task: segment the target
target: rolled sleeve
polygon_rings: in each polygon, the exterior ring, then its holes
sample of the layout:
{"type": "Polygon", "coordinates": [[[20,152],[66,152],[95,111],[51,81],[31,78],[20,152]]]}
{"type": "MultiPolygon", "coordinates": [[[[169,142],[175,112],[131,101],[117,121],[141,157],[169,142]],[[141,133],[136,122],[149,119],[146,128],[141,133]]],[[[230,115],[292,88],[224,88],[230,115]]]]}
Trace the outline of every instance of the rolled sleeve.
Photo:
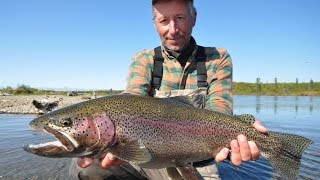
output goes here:
{"type": "Polygon", "coordinates": [[[123,92],[126,93],[141,95],[146,95],[150,92],[151,86],[151,77],[153,65],[153,56],[151,56],[149,52],[148,54],[145,49],[143,51],[139,53],[134,57],[132,59],[131,64],[128,71],[127,80],[126,90],[123,92]]]}
{"type": "Polygon", "coordinates": [[[232,61],[230,56],[226,50],[225,52],[221,54],[221,58],[218,60],[217,64],[214,69],[210,70],[214,72],[214,76],[209,83],[207,100],[206,103],[206,109],[210,109],[209,110],[221,112],[227,114],[232,114],[233,112],[233,105],[232,84],[232,61]]]}

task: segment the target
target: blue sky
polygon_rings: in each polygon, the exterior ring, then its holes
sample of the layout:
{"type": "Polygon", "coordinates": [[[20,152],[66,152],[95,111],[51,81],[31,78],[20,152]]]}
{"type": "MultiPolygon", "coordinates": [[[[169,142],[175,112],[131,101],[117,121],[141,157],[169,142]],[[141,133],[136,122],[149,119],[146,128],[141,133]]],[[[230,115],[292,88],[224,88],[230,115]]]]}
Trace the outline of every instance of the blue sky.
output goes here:
{"type": "MultiPolygon", "coordinates": [[[[124,89],[127,71],[132,57],[140,50],[152,48],[160,44],[158,36],[155,31],[151,18],[150,0],[87,1],[83,0],[0,0],[0,87],[13,86],[24,84],[39,88],[108,89],[124,89]]],[[[241,1],[229,0],[195,0],[195,5],[198,11],[197,23],[194,29],[193,34],[198,44],[206,46],[225,47],[229,52],[233,60],[234,70],[233,79],[237,82],[255,82],[257,77],[261,78],[262,82],[273,82],[276,76],[279,82],[295,82],[296,78],[301,82],[309,82],[311,78],[315,81],[320,81],[320,0],[245,0],[241,1]]]]}

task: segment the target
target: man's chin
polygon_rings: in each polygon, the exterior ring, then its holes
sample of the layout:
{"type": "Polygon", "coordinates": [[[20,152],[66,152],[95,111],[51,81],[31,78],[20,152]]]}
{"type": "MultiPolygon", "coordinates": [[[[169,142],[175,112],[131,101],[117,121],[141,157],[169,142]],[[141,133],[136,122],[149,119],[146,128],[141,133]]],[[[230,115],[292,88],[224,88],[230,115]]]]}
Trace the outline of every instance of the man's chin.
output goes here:
{"type": "Polygon", "coordinates": [[[180,51],[181,50],[183,46],[177,45],[165,45],[167,49],[175,51],[180,51]]]}

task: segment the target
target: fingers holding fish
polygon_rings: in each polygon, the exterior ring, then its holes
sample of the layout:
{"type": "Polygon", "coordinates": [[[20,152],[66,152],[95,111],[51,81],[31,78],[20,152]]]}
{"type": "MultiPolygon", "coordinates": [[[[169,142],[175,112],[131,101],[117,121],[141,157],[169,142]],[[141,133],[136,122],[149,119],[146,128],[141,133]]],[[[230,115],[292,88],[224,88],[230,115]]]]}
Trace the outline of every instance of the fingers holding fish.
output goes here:
{"type": "Polygon", "coordinates": [[[230,144],[231,146],[231,155],[230,159],[233,165],[239,166],[240,165],[242,161],[241,159],[240,148],[237,140],[233,139],[235,140],[232,140],[230,144]]]}
{"type": "Polygon", "coordinates": [[[123,162],[116,157],[110,153],[107,153],[109,154],[105,154],[107,155],[99,161],[101,162],[100,164],[103,169],[107,169],[113,166],[118,165],[122,163],[123,162]]]}
{"type": "Polygon", "coordinates": [[[227,148],[223,148],[215,157],[215,161],[218,163],[222,162],[222,161],[226,160],[230,152],[231,151],[227,148]]]}
{"type": "Polygon", "coordinates": [[[268,132],[268,130],[264,127],[260,121],[256,120],[253,124],[253,125],[259,132],[264,134],[268,132]]]}
{"type": "Polygon", "coordinates": [[[218,163],[223,161],[227,159],[229,154],[230,153],[231,153],[230,160],[233,165],[239,166],[242,162],[243,161],[257,160],[259,156],[260,152],[255,142],[251,141],[247,141],[247,137],[243,135],[239,135],[237,140],[235,139],[230,142],[231,150],[227,148],[223,148],[215,157],[215,161],[218,163]]]}
{"type": "MultiPolygon", "coordinates": [[[[248,141],[245,135],[239,135],[238,138],[239,153],[238,153],[238,149],[235,145],[237,144],[234,142],[234,146],[232,145],[230,146],[235,148],[233,149],[232,150],[232,156],[237,156],[233,158],[235,162],[232,161],[233,164],[237,165],[236,163],[240,162],[239,166],[243,160],[244,161],[256,160],[259,158],[260,152],[258,147],[254,141],[248,141]],[[240,158],[239,155],[237,154],[240,154],[240,158]]],[[[231,160],[233,160],[232,158],[231,160]]]]}
{"type": "Polygon", "coordinates": [[[248,141],[248,142],[250,149],[251,153],[251,157],[252,159],[250,160],[254,160],[254,161],[258,159],[260,154],[260,152],[255,142],[251,141],[248,141]]]}
{"type": "Polygon", "coordinates": [[[79,159],[78,157],[77,163],[79,167],[84,168],[85,168],[91,165],[94,161],[94,159],[90,157],[80,157],[79,159]]]}
{"type": "MultiPolygon", "coordinates": [[[[103,169],[107,169],[111,167],[112,166],[118,165],[122,163],[123,162],[116,157],[110,153],[109,153],[104,156],[103,156],[99,159],[100,165],[103,169]]],[[[94,163],[94,158],[92,157],[79,157],[77,161],[78,166],[82,168],[86,168],[90,166],[90,165],[94,163]]]]}
{"type": "Polygon", "coordinates": [[[247,137],[241,134],[237,137],[239,146],[240,147],[240,151],[241,161],[247,161],[251,160],[251,153],[247,138],[247,137]]]}

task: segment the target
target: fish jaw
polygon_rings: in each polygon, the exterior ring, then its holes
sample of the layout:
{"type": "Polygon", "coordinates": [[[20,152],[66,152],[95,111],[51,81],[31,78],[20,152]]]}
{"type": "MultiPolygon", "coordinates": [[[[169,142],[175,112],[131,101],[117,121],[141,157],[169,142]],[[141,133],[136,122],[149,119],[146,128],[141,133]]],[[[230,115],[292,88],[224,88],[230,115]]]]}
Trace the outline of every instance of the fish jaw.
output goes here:
{"type": "Polygon", "coordinates": [[[60,143],[60,141],[52,141],[54,142],[49,142],[41,144],[35,145],[27,145],[23,147],[24,150],[33,154],[40,155],[38,156],[53,157],[64,157],[66,153],[68,153],[63,145],[63,144],[60,143]]]}
{"type": "Polygon", "coordinates": [[[41,156],[52,157],[61,157],[70,156],[72,157],[77,155],[75,153],[74,155],[74,150],[79,147],[79,145],[76,140],[67,134],[62,132],[60,132],[48,127],[44,127],[43,131],[53,135],[57,140],[58,141],[54,141],[35,145],[31,144],[23,147],[25,151],[41,156]]]}

